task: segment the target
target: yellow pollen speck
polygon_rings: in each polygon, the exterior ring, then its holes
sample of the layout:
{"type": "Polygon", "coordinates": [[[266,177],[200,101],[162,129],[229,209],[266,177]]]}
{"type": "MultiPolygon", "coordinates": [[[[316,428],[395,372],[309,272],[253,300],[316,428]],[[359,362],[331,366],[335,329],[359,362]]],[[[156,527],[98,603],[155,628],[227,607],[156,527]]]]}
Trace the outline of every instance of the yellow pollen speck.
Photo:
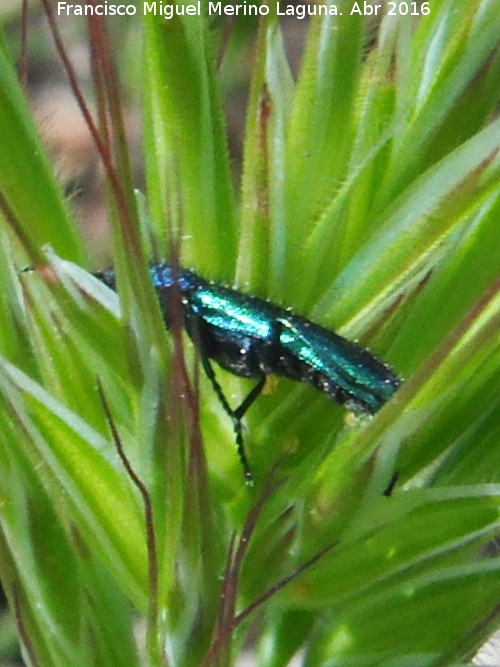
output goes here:
{"type": "Polygon", "coordinates": [[[278,385],[278,379],[276,375],[267,375],[265,384],[263,390],[263,395],[271,395],[275,393],[278,385]]]}

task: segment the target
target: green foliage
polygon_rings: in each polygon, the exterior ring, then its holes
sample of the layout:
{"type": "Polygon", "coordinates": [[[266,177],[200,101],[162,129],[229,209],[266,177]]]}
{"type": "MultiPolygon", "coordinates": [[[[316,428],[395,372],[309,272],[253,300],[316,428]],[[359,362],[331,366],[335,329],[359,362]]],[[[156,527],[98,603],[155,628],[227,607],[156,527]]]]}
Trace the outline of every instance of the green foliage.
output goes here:
{"type": "MultiPolygon", "coordinates": [[[[284,666],[300,650],[304,665],[455,665],[468,659],[498,624],[500,558],[491,544],[499,532],[500,483],[499,296],[500,124],[493,114],[500,100],[500,14],[494,0],[433,0],[427,16],[385,16],[377,26],[349,13],[349,2],[338,3],[343,15],[312,18],[297,80],[291,74],[277,16],[262,17],[257,29],[240,189],[233,187],[216,53],[224,36],[203,16],[145,19],[141,90],[144,114],[147,213],[134,203],[124,176],[124,202],[110,201],[120,299],[83,269],[85,252],[41,143],[5,47],[0,50],[0,192],[1,196],[0,297],[0,576],[14,614],[27,663],[35,665],[234,665],[248,636],[262,666],[284,666]],[[407,380],[402,388],[375,418],[355,418],[312,389],[282,380],[249,411],[246,436],[257,485],[245,487],[230,423],[204,377],[198,380],[193,350],[176,331],[167,333],[145,267],[154,246],[166,257],[180,235],[181,264],[282,304],[369,345],[407,380]],[[18,273],[25,264],[36,264],[37,271],[18,273]],[[391,496],[383,494],[397,473],[391,496]]],[[[219,372],[232,405],[248,392],[250,383],[219,372]]],[[[119,175],[127,173],[126,154],[117,150],[119,175]]]]}

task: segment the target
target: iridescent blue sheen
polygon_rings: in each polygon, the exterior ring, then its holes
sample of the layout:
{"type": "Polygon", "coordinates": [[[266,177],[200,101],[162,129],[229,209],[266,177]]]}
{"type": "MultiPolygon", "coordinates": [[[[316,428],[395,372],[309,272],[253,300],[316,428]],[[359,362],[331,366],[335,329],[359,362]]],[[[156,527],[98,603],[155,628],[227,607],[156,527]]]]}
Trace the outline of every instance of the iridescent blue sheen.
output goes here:
{"type": "MultiPolygon", "coordinates": [[[[268,374],[276,374],[309,384],[352,411],[374,414],[393,396],[401,382],[397,375],[384,363],[364,348],[306,319],[276,305],[233,289],[203,279],[193,272],[183,269],[174,270],[167,262],[150,266],[150,273],[161,303],[166,325],[169,326],[171,309],[176,299],[183,316],[185,328],[199,350],[201,362],[225,410],[233,420],[239,452],[248,482],[252,478],[243,445],[241,418],[261,392],[268,374]],[[257,384],[237,410],[230,407],[216,378],[210,359],[236,375],[259,380],[257,384]]],[[[110,270],[97,275],[107,284],[115,290],[114,271],[110,270]]]]}

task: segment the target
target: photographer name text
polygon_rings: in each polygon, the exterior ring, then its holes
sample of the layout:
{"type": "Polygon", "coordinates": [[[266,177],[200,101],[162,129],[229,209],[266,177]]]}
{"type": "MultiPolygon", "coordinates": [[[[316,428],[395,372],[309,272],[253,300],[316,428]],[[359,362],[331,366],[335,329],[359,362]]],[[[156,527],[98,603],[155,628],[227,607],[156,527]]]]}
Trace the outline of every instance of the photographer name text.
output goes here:
{"type": "MultiPolygon", "coordinates": [[[[142,14],[160,16],[166,19],[171,19],[177,16],[200,16],[203,11],[209,16],[263,16],[271,13],[270,5],[253,3],[233,4],[199,0],[195,3],[183,5],[164,3],[160,1],[142,2],[142,14]]],[[[66,2],[57,2],[57,15],[62,16],[133,16],[141,13],[141,7],[134,4],[117,4],[105,2],[101,4],[74,4],[66,2]]],[[[349,11],[350,15],[360,15],[366,16],[387,14],[392,15],[425,15],[430,13],[429,2],[393,2],[373,4],[365,1],[361,2],[353,2],[349,11]]],[[[324,15],[339,15],[343,13],[335,3],[326,5],[307,3],[289,3],[277,1],[275,7],[277,16],[289,16],[301,19],[308,17],[324,15]]]]}

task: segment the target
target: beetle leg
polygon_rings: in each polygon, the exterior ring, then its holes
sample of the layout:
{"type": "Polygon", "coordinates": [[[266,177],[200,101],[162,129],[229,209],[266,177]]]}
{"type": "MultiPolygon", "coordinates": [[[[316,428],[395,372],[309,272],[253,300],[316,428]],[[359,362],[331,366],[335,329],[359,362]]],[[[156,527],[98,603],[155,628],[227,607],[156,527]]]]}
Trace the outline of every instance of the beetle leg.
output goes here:
{"type": "Polygon", "coordinates": [[[265,382],[265,375],[263,377],[237,409],[233,410],[229,404],[221,387],[217,379],[212,365],[207,355],[200,348],[200,359],[204,370],[225,412],[231,417],[236,438],[237,451],[243,468],[247,484],[253,486],[253,477],[246,453],[244,443],[241,418],[250,406],[261,392],[265,382]]]}
{"type": "Polygon", "coordinates": [[[265,385],[266,379],[264,373],[255,386],[246,397],[240,405],[234,412],[234,416],[241,419],[254,402],[260,395],[265,385]]]}

